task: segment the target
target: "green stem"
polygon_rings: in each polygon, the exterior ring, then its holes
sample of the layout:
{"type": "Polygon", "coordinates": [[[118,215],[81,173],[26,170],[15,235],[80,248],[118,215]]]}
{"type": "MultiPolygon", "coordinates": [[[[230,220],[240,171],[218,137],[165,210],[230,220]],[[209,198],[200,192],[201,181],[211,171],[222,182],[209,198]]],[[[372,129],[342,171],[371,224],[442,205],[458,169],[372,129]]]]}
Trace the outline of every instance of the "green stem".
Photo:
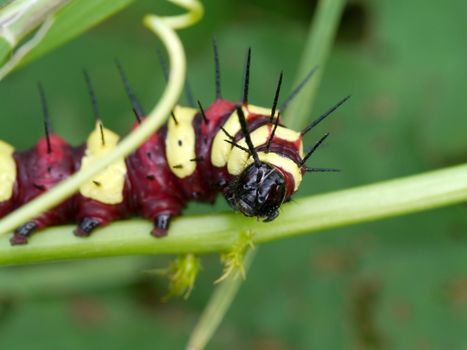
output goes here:
{"type": "MultiPolygon", "coordinates": [[[[297,80],[300,81],[310,68],[310,62],[323,66],[327,59],[327,55],[330,50],[343,6],[345,0],[320,0],[317,13],[313,20],[308,37],[309,39],[307,44],[297,80]]],[[[187,349],[194,350],[203,350],[218,327],[234,299],[237,292],[240,287],[242,280],[238,278],[230,277],[216,289],[192,334],[187,349]]],[[[292,112],[295,117],[295,125],[291,125],[292,128],[300,126],[305,120],[310,119],[308,115],[312,109],[312,105],[316,95],[320,81],[321,70],[311,86],[297,98],[296,105],[300,108],[292,112]]],[[[245,260],[245,264],[250,265],[252,258],[251,250],[245,260]]]]}
{"type": "Polygon", "coordinates": [[[238,231],[249,230],[254,233],[253,238],[254,243],[261,243],[291,236],[411,213],[467,201],[467,164],[445,169],[336,192],[303,198],[284,206],[281,215],[272,223],[265,223],[233,213],[203,216],[183,217],[173,222],[168,237],[161,239],[155,239],[149,235],[152,223],[141,220],[133,220],[115,223],[98,231],[87,240],[72,236],[72,226],[66,226],[50,228],[31,238],[29,245],[11,248],[7,236],[0,238],[0,264],[5,265],[71,259],[124,255],[200,253],[216,252],[229,250],[238,238],[238,231]]]}
{"type": "Polygon", "coordinates": [[[315,16],[311,24],[307,42],[305,46],[296,80],[296,86],[310,70],[317,65],[318,69],[310,81],[304,87],[297,98],[293,101],[287,109],[285,114],[288,127],[294,130],[300,129],[310,117],[311,113],[327,60],[329,54],[334,40],[341,14],[345,4],[345,0],[323,0],[318,2],[318,5],[315,16]]]}
{"type": "MultiPolygon", "coordinates": [[[[187,346],[187,350],[203,350],[217,329],[233,301],[243,281],[243,278],[236,274],[232,274],[217,286],[202,314],[191,335],[187,346]]],[[[246,254],[244,260],[244,267],[247,272],[251,264],[255,255],[255,250],[250,249],[246,254]]]]}

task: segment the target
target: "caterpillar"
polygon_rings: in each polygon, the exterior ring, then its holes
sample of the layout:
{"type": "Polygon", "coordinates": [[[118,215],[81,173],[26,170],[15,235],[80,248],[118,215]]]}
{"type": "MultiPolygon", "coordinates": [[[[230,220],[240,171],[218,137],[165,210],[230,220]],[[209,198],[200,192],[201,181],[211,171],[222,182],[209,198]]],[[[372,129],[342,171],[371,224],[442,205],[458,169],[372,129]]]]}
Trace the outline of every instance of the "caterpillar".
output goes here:
{"type": "MultiPolygon", "coordinates": [[[[77,194],[14,230],[10,241],[12,245],[26,244],[33,233],[47,227],[72,222],[78,223],[73,233],[80,237],[87,237],[97,228],[134,214],[153,221],[152,235],[159,238],[166,235],[172,219],[180,214],[188,201],[193,200],[212,203],[220,191],[231,207],[247,216],[256,217],[266,222],[274,220],[279,215],[279,209],[298,189],[306,172],[321,171],[337,171],[333,169],[307,167],[306,162],[327,137],[327,132],[305,155],[302,137],[351,97],[345,97],[299,132],[286,128],[279,117],[287,105],[314,73],[314,68],[278,108],[283,73],[280,73],[271,109],[250,104],[248,99],[251,58],[251,48],[247,52],[243,82],[243,95],[240,104],[222,98],[219,56],[217,46],[213,41],[216,99],[207,109],[198,100],[197,107],[175,106],[167,123],[129,156],[114,163],[90,180],[81,185],[77,194]]],[[[45,135],[28,151],[16,151],[6,142],[0,140],[0,218],[48,190],[74,173],[89,166],[96,160],[106,156],[118,143],[119,136],[104,126],[101,120],[93,87],[89,75],[83,71],[91,100],[96,124],[84,145],[73,147],[53,131],[44,90],[39,83],[40,100],[43,110],[45,135]]],[[[142,107],[132,91],[122,65],[117,61],[117,66],[136,119],[133,128],[139,128],[145,118],[142,107]]]]}

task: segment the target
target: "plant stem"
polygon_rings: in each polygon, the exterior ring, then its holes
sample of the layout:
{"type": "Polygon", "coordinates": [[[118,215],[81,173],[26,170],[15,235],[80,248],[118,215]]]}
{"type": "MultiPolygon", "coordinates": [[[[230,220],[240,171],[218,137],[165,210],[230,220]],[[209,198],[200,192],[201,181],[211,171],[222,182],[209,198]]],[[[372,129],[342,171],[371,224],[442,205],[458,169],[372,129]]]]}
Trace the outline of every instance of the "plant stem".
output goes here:
{"type": "MultiPolygon", "coordinates": [[[[192,332],[187,346],[187,350],[203,350],[217,329],[234,299],[241,285],[244,281],[242,277],[236,274],[232,274],[228,277],[217,286],[195,327],[192,332]]],[[[250,249],[246,254],[244,260],[244,268],[247,271],[252,262],[255,255],[255,250],[250,249]]]]}
{"type": "Polygon", "coordinates": [[[314,103],[328,57],[330,51],[338,28],[338,24],[345,4],[345,0],[323,0],[318,2],[318,6],[309,30],[308,39],[303,52],[300,66],[298,70],[295,86],[305,77],[312,67],[318,66],[318,69],[310,81],[305,85],[300,93],[287,109],[285,113],[285,119],[288,127],[294,130],[299,130],[310,117],[314,103]]]}
{"type": "Polygon", "coordinates": [[[254,233],[253,238],[254,243],[261,243],[291,236],[411,213],[467,201],[467,164],[440,170],[346,190],[299,199],[284,206],[281,215],[272,223],[265,223],[233,213],[204,216],[183,217],[174,221],[168,236],[162,239],[155,239],[149,235],[152,223],[141,220],[133,220],[115,223],[98,231],[88,239],[77,238],[72,235],[73,226],[66,226],[50,228],[31,238],[28,245],[15,247],[11,247],[6,236],[0,238],[0,265],[22,264],[48,261],[123,255],[201,253],[216,252],[229,250],[238,238],[238,231],[249,230],[254,233]]]}

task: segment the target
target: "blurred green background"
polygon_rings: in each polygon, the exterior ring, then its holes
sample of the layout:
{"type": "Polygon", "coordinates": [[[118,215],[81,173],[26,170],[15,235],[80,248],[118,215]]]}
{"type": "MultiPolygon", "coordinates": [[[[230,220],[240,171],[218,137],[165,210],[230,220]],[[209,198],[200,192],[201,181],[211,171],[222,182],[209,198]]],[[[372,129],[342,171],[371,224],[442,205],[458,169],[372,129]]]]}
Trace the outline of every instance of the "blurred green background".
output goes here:
{"type": "MultiPolygon", "coordinates": [[[[385,221],[283,240],[261,246],[248,277],[209,349],[467,349],[467,206],[461,205],[385,221]]],[[[340,174],[313,174],[305,179],[299,196],[335,190],[426,171],[467,161],[467,66],[467,3],[463,1],[382,0],[348,2],[341,22],[337,41],[325,71],[314,114],[319,113],[350,92],[352,100],[306,139],[310,145],[325,131],[331,131],[332,137],[313,159],[313,166],[342,168],[340,174]]],[[[189,301],[173,300],[161,304],[160,299],[166,292],[166,280],[141,271],[167,265],[168,257],[119,258],[0,269],[0,349],[105,349],[181,349],[212,291],[214,280],[222,273],[217,255],[203,257],[203,270],[189,301]]],[[[141,24],[142,15],[149,12],[164,14],[177,13],[177,9],[162,2],[140,0],[89,32],[9,76],[0,85],[1,106],[0,137],[22,149],[32,146],[42,134],[41,111],[35,82],[42,81],[48,97],[55,130],[76,145],[83,141],[94,123],[81,69],[87,68],[93,78],[105,124],[124,135],[134,120],[113,62],[117,56],[127,70],[132,86],[148,111],[158,99],[165,85],[154,49],[160,45],[141,24]]],[[[213,67],[210,42],[216,36],[220,49],[224,97],[234,100],[240,99],[242,62],[247,46],[253,48],[251,103],[270,106],[279,70],[285,70],[284,91],[290,91],[316,2],[312,1],[246,0],[227,1],[205,0],[206,14],[201,24],[181,32],[189,60],[189,80],[196,96],[207,106],[214,98],[213,67]]],[[[190,205],[190,213],[211,212],[227,209],[222,198],[215,206],[190,205]]]]}

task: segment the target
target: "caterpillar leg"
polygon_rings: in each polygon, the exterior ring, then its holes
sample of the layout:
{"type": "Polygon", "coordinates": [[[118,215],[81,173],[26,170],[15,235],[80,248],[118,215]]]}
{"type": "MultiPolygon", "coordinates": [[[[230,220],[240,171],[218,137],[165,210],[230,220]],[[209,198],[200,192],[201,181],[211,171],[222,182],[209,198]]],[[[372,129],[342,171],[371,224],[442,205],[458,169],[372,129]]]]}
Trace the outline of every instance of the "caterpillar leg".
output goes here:
{"type": "Polygon", "coordinates": [[[154,222],[154,227],[151,232],[151,235],[155,237],[159,238],[163,237],[167,235],[168,230],[172,216],[173,215],[167,214],[162,214],[155,217],[154,222]]]}
{"type": "Polygon", "coordinates": [[[11,245],[22,245],[27,244],[28,240],[28,238],[39,226],[36,222],[32,221],[30,221],[16,229],[11,239],[10,240],[11,245]]]}
{"type": "Polygon", "coordinates": [[[77,199],[77,213],[75,213],[76,221],[79,223],[73,232],[76,237],[88,237],[96,229],[107,225],[119,219],[126,217],[129,210],[125,201],[114,205],[111,204],[107,204],[79,195],[77,199]]]}
{"type": "Polygon", "coordinates": [[[102,224],[101,220],[94,218],[88,217],[84,217],[80,222],[77,227],[73,232],[75,236],[82,237],[87,237],[91,234],[93,230],[100,226],[102,224]]]}

